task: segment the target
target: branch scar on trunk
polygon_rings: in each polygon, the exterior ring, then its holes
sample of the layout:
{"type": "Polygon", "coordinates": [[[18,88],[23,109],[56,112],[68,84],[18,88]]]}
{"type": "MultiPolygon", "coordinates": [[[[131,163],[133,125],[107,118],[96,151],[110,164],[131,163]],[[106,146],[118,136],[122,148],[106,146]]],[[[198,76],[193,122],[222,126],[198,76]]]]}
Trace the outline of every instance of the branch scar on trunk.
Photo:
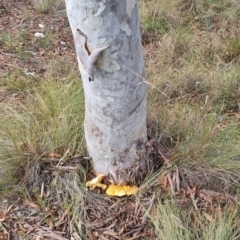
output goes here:
{"type": "Polygon", "coordinates": [[[77,55],[81,64],[82,64],[81,71],[83,71],[83,73],[88,75],[89,79],[89,81],[94,81],[94,66],[99,57],[103,50],[107,49],[110,45],[109,44],[103,47],[99,47],[95,48],[91,53],[87,46],[87,35],[84,33],[79,29],[77,29],[75,37],[75,46],[76,44],[77,55]]]}

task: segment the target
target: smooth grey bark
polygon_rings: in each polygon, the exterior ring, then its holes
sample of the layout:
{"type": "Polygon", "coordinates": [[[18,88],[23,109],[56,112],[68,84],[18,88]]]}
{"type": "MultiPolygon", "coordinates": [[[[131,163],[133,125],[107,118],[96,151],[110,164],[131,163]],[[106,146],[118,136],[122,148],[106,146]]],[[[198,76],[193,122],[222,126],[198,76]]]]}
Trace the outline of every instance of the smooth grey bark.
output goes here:
{"type": "Polygon", "coordinates": [[[134,183],[136,177],[145,173],[146,165],[146,161],[143,155],[147,138],[146,127],[146,97],[147,87],[143,80],[145,76],[145,71],[141,43],[137,0],[66,0],[67,13],[74,39],[79,67],[83,82],[85,97],[85,119],[84,124],[86,143],[89,154],[93,161],[93,167],[96,172],[108,175],[113,182],[122,184],[128,182],[134,183]]]}

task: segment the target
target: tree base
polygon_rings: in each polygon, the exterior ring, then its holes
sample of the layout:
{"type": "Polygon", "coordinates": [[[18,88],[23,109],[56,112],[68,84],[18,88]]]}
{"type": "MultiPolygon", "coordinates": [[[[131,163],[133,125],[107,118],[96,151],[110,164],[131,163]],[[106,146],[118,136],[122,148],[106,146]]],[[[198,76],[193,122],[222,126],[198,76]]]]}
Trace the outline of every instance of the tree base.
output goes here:
{"type": "Polygon", "coordinates": [[[159,152],[161,148],[161,152],[166,152],[166,149],[159,143],[154,139],[152,139],[146,143],[142,143],[138,142],[137,149],[137,153],[136,155],[134,164],[130,167],[118,169],[113,167],[110,170],[110,174],[108,174],[109,181],[113,184],[128,185],[132,186],[133,185],[141,185],[141,184],[149,173],[154,171],[163,165],[165,161],[159,152]]]}

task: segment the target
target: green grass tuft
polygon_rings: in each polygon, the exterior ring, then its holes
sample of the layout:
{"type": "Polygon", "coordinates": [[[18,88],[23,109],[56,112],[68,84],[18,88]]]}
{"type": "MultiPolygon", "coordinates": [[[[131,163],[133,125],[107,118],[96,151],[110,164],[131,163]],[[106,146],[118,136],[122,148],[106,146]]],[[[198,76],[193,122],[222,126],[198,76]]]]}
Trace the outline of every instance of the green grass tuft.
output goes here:
{"type": "Polygon", "coordinates": [[[73,80],[71,75],[66,76],[65,80],[54,79],[50,75],[40,81],[35,81],[26,77],[16,79],[13,72],[4,82],[2,87],[6,93],[13,93],[2,103],[0,103],[0,153],[1,165],[5,164],[7,166],[15,167],[21,165],[25,165],[31,159],[37,160],[43,153],[65,152],[68,148],[71,156],[84,150],[83,126],[84,110],[84,106],[83,91],[81,83],[79,79],[73,80]],[[18,96],[19,100],[12,101],[12,96],[18,96]]]}
{"type": "Polygon", "coordinates": [[[49,12],[52,7],[54,3],[52,0],[33,0],[33,4],[35,9],[36,9],[38,13],[45,13],[49,12]]]}
{"type": "Polygon", "coordinates": [[[223,211],[219,209],[218,211],[206,213],[207,212],[195,212],[193,211],[189,213],[183,210],[178,207],[172,202],[167,203],[163,205],[159,200],[155,205],[152,210],[152,214],[150,217],[152,220],[156,233],[159,238],[164,240],[173,239],[181,240],[184,239],[188,240],[197,239],[202,240],[209,239],[213,240],[218,239],[222,240],[231,239],[236,239],[238,233],[237,216],[237,206],[231,206],[229,209],[225,208],[223,211]]]}

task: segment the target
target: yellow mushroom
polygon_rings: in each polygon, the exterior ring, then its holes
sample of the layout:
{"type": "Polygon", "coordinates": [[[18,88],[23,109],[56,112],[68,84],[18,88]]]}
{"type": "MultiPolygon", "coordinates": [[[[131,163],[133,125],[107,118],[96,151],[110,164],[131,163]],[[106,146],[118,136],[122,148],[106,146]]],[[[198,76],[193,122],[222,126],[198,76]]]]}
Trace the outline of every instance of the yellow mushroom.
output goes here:
{"type": "Polygon", "coordinates": [[[127,195],[133,195],[137,193],[138,191],[138,187],[136,186],[131,186],[133,187],[129,186],[123,186],[124,190],[125,188],[126,194],[127,195]]]}
{"type": "Polygon", "coordinates": [[[86,187],[92,189],[90,190],[94,190],[97,187],[101,188],[104,192],[105,189],[106,191],[107,185],[101,183],[101,182],[105,176],[104,174],[99,174],[98,176],[91,180],[87,182],[86,183],[86,187]]]}
{"type": "Polygon", "coordinates": [[[99,174],[98,176],[91,180],[87,182],[86,183],[86,187],[89,188],[91,189],[89,190],[93,190],[97,187],[103,190],[104,192],[106,189],[106,194],[110,196],[123,196],[136,194],[138,191],[138,187],[136,186],[128,186],[112,185],[112,184],[108,186],[104,184],[101,183],[101,182],[105,176],[104,174],[99,174]]]}
{"type": "Polygon", "coordinates": [[[110,196],[122,196],[126,195],[126,192],[122,186],[118,185],[109,185],[106,191],[106,194],[110,196]]]}
{"type": "Polygon", "coordinates": [[[136,186],[131,186],[133,187],[127,186],[113,185],[109,185],[106,191],[106,194],[110,196],[119,196],[132,195],[137,193],[138,189],[138,187],[136,186]]]}

